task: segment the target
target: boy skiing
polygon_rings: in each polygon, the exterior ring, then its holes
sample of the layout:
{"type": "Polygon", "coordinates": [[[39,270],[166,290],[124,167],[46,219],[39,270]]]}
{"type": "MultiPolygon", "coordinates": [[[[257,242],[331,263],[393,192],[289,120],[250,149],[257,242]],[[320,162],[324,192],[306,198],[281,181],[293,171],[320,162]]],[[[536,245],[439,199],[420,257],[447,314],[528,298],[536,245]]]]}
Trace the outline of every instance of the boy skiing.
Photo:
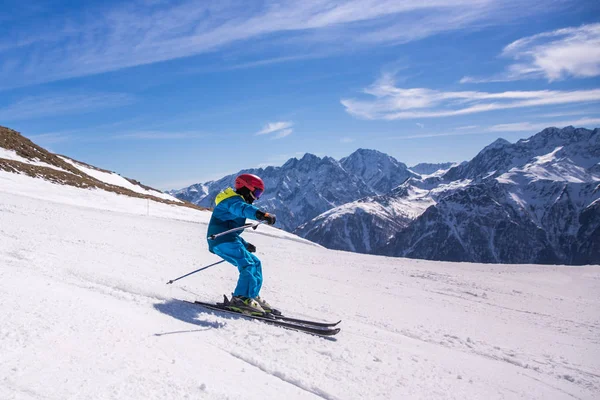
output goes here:
{"type": "Polygon", "coordinates": [[[275,216],[260,210],[251,204],[261,196],[264,191],[264,182],[257,176],[250,174],[240,174],[235,181],[235,190],[228,188],[218,194],[215,200],[216,204],[208,227],[207,238],[210,251],[237,267],[240,273],[236,288],[228,306],[229,310],[257,315],[262,315],[273,311],[272,307],[263,299],[259,295],[262,284],[262,274],[261,261],[253,254],[257,248],[243,239],[240,235],[242,230],[223,235],[211,240],[210,236],[235,228],[243,226],[248,218],[260,221],[264,221],[270,225],[275,224],[276,220],[275,216]]]}

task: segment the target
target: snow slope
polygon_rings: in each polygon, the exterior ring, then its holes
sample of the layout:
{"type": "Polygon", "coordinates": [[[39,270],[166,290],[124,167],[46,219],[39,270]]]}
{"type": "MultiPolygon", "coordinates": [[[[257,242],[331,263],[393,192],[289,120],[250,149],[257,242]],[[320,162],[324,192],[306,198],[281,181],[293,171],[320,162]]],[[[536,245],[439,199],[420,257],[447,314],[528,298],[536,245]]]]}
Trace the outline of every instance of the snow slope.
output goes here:
{"type": "Polygon", "coordinates": [[[0,147],[0,159],[4,159],[9,160],[16,161],[36,166],[39,166],[53,169],[69,173],[63,169],[53,165],[37,160],[31,160],[20,156],[13,150],[7,149],[0,147]]]}
{"type": "Polygon", "coordinates": [[[105,171],[91,167],[75,161],[66,157],[59,157],[64,161],[72,165],[84,173],[102,182],[113,185],[125,188],[141,194],[153,196],[167,200],[177,202],[182,202],[179,199],[166,193],[161,192],[154,190],[145,189],[138,185],[134,184],[117,173],[105,171]]]}
{"type": "Polygon", "coordinates": [[[341,332],[333,341],[204,311],[180,300],[215,299],[232,290],[238,273],[231,265],[221,265],[167,286],[168,280],[217,260],[208,250],[204,239],[209,213],[100,191],[55,185],[29,176],[0,172],[0,399],[54,399],[79,398],[124,399],[505,399],[596,399],[600,390],[600,267],[548,267],[434,262],[363,255],[322,249],[294,236],[264,225],[244,236],[255,245],[264,264],[265,283],[262,296],[293,315],[343,319],[341,332]]]}

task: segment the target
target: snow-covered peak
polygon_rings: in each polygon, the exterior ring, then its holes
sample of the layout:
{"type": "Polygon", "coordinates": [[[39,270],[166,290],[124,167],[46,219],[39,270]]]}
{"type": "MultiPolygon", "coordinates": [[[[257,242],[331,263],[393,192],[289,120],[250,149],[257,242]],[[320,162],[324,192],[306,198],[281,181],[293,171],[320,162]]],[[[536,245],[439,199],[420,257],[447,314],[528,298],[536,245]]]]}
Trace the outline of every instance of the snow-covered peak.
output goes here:
{"type": "Polygon", "coordinates": [[[514,168],[521,167],[531,163],[539,164],[538,157],[543,157],[549,154],[553,154],[552,159],[546,161],[558,161],[568,159],[572,163],[584,169],[590,168],[600,161],[600,134],[598,129],[591,130],[582,128],[575,128],[570,126],[562,129],[554,128],[548,128],[527,139],[521,140],[513,144],[503,139],[499,139],[483,149],[479,154],[466,164],[450,169],[443,177],[448,180],[465,179],[478,179],[491,176],[498,176],[514,168]]]}
{"type": "Polygon", "coordinates": [[[295,157],[290,159],[280,167],[284,169],[291,168],[295,168],[299,166],[308,166],[318,164],[323,162],[327,163],[333,160],[327,157],[322,158],[318,156],[311,153],[306,153],[300,158],[295,157]]]}
{"type": "Polygon", "coordinates": [[[358,177],[347,171],[334,159],[330,157],[319,157],[313,154],[308,153],[300,158],[292,158],[280,167],[273,167],[243,170],[215,181],[195,185],[172,193],[181,199],[186,200],[205,207],[212,207],[217,194],[226,187],[233,185],[236,176],[241,173],[250,173],[260,176],[265,183],[266,189],[260,200],[254,204],[258,207],[267,210],[277,215],[280,226],[290,231],[325,211],[340,205],[376,193],[369,186],[358,177]]]}
{"type": "Polygon", "coordinates": [[[409,170],[405,164],[398,161],[395,158],[376,150],[364,149],[359,149],[349,156],[340,160],[340,163],[344,169],[360,177],[368,186],[372,188],[379,194],[383,194],[388,192],[405,181],[409,178],[416,175],[409,170]]]}
{"type": "Polygon", "coordinates": [[[510,142],[502,138],[498,138],[493,142],[489,145],[485,147],[484,148],[481,152],[485,152],[494,149],[499,149],[508,146],[512,145],[511,144],[510,142]]]}

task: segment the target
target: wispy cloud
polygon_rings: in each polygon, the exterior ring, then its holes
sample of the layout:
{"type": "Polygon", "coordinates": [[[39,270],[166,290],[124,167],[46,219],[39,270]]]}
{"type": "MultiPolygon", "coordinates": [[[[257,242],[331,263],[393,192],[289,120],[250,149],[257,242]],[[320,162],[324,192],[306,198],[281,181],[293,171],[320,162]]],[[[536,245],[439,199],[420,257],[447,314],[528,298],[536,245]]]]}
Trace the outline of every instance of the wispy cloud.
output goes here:
{"type": "Polygon", "coordinates": [[[527,121],[479,127],[478,126],[454,128],[444,132],[436,132],[389,137],[388,139],[420,139],[438,137],[476,135],[503,132],[528,132],[535,133],[549,127],[564,127],[569,126],[595,128],[600,126],[600,118],[581,118],[576,120],[551,121],[533,122],[527,121]]]}
{"type": "Polygon", "coordinates": [[[340,141],[342,143],[351,143],[355,141],[355,139],[353,138],[347,137],[343,137],[345,138],[341,138],[340,141]]]}
{"type": "MultiPolygon", "coordinates": [[[[11,87],[98,73],[190,56],[223,49],[236,43],[251,40],[261,40],[266,45],[272,44],[279,49],[289,49],[277,59],[265,60],[264,64],[291,60],[307,53],[307,47],[356,50],[357,46],[372,46],[376,44],[396,44],[424,38],[441,32],[494,23],[510,15],[514,18],[514,9],[518,6],[518,16],[522,17],[548,9],[555,3],[535,0],[459,0],[451,2],[444,0],[319,0],[307,1],[285,0],[265,0],[249,4],[243,0],[183,1],[177,2],[127,2],[101,9],[79,11],[43,16],[43,25],[33,20],[30,26],[18,25],[0,40],[0,51],[4,52],[0,66],[0,87],[11,87]],[[285,37],[285,46],[281,43],[285,37]]],[[[261,60],[254,60],[245,66],[260,66],[261,60]]]]}
{"type": "Polygon", "coordinates": [[[262,130],[256,133],[256,135],[266,135],[273,134],[270,139],[281,139],[288,136],[293,133],[293,128],[292,130],[293,123],[288,121],[281,121],[277,122],[270,122],[265,125],[262,130]]]}
{"type": "Polygon", "coordinates": [[[454,129],[458,130],[470,130],[477,129],[480,127],[477,125],[470,125],[466,126],[461,126],[454,129]]]}
{"type": "Polygon", "coordinates": [[[562,111],[544,114],[539,115],[539,117],[550,118],[560,118],[568,116],[584,115],[588,115],[595,114],[599,112],[598,110],[584,109],[577,109],[579,110],[569,111],[562,111]]]}
{"type": "Polygon", "coordinates": [[[449,117],[501,110],[575,103],[587,103],[600,101],[600,89],[565,91],[522,91],[488,92],[471,91],[447,92],[423,88],[400,88],[396,86],[393,75],[384,75],[363,92],[370,97],[364,100],[350,99],[342,99],[341,103],[349,114],[362,118],[388,120],[449,117]]]}
{"type": "Polygon", "coordinates": [[[600,126],[600,118],[583,118],[575,120],[556,121],[534,122],[524,122],[504,124],[499,124],[488,127],[486,130],[490,132],[509,132],[532,131],[538,131],[548,127],[556,127],[573,126],[594,128],[600,126]]]}
{"type": "Polygon", "coordinates": [[[129,94],[119,93],[93,93],[91,94],[70,94],[35,96],[27,97],[0,108],[0,120],[5,120],[9,121],[31,119],[68,114],[72,114],[85,113],[107,108],[118,107],[130,104],[134,102],[135,98],[129,94]]]}
{"type": "Polygon", "coordinates": [[[422,123],[418,123],[417,121],[416,125],[420,128],[422,129],[426,126],[422,123]]]}
{"type": "Polygon", "coordinates": [[[600,23],[567,28],[542,33],[517,40],[505,47],[501,56],[507,58],[511,58],[516,62],[507,67],[505,72],[496,76],[480,78],[472,77],[465,77],[461,79],[461,83],[473,83],[496,82],[536,78],[544,78],[550,81],[562,80],[569,77],[582,78],[596,77],[600,75],[600,23]]]}
{"type": "Polygon", "coordinates": [[[272,133],[281,130],[291,128],[293,125],[293,123],[288,121],[282,121],[278,122],[270,122],[266,124],[263,128],[263,129],[256,133],[256,135],[263,135],[272,133]]]}

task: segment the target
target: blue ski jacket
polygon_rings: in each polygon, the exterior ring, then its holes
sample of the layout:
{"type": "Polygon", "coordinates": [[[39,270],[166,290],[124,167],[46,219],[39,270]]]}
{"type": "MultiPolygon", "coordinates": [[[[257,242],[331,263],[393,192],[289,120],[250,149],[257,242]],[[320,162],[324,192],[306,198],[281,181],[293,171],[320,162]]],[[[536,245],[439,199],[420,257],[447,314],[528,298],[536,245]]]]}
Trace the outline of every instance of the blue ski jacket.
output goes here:
{"type": "Polygon", "coordinates": [[[240,236],[242,230],[221,236],[213,240],[209,240],[208,237],[231,229],[243,226],[246,222],[246,217],[257,221],[256,213],[259,209],[245,201],[242,196],[238,194],[231,188],[227,188],[222,192],[218,194],[215,200],[216,205],[213,211],[208,227],[207,236],[209,251],[214,253],[213,248],[222,243],[239,241],[245,246],[247,242],[240,236]]]}

